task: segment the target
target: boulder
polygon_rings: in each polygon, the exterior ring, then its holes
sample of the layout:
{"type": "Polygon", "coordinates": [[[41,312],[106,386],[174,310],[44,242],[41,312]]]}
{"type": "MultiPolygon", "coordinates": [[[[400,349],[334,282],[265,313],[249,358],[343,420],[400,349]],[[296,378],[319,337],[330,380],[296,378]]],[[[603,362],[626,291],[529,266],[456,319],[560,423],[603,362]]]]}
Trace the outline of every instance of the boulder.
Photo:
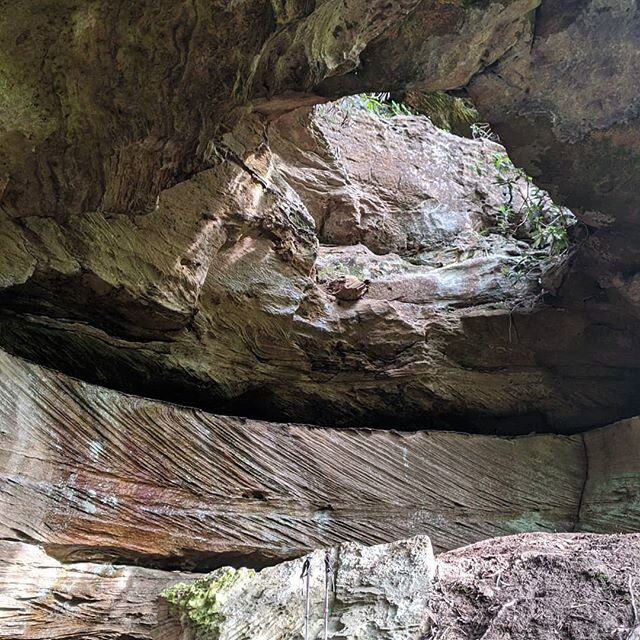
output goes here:
{"type": "MultiPolygon", "coordinates": [[[[434,557],[429,539],[425,536],[367,548],[350,542],[327,550],[330,560],[329,619],[328,638],[351,640],[370,638],[411,640],[440,638],[444,630],[455,640],[484,636],[486,640],[516,640],[525,634],[533,640],[635,638],[639,630],[635,612],[640,571],[640,540],[638,535],[599,536],[580,534],[527,534],[486,541],[434,557]]],[[[324,637],[325,551],[320,549],[304,557],[256,572],[239,566],[219,569],[209,575],[171,572],[123,565],[87,563],[61,564],[34,545],[0,540],[0,635],[8,640],[73,640],[80,637],[90,640],[172,640],[304,638],[306,599],[303,566],[309,559],[309,638],[324,637]]]]}
{"type": "Polygon", "coordinates": [[[169,624],[162,620],[162,640],[249,638],[258,640],[299,639],[305,638],[434,640],[444,637],[455,639],[515,640],[524,637],[540,640],[611,638],[634,639],[640,631],[636,602],[640,564],[640,536],[592,536],[572,534],[529,534],[490,540],[432,558],[427,538],[420,538],[364,549],[349,544],[329,553],[334,560],[335,592],[329,591],[327,632],[324,636],[324,566],[321,552],[309,556],[313,573],[309,591],[310,629],[305,636],[305,578],[300,575],[304,559],[262,570],[258,575],[226,568],[194,583],[172,587],[163,594],[170,601],[169,624]]]}
{"type": "Polygon", "coordinates": [[[161,629],[161,637],[215,638],[221,640],[240,638],[259,640],[285,640],[305,638],[336,637],[358,640],[407,640],[420,637],[427,627],[425,613],[431,586],[437,569],[429,537],[419,537],[367,548],[350,542],[328,551],[317,551],[300,559],[264,569],[258,573],[243,569],[223,568],[198,581],[169,587],[162,593],[169,605],[169,624],[172,616],[179,619],[184,633],[174,635],[161,629]]]}

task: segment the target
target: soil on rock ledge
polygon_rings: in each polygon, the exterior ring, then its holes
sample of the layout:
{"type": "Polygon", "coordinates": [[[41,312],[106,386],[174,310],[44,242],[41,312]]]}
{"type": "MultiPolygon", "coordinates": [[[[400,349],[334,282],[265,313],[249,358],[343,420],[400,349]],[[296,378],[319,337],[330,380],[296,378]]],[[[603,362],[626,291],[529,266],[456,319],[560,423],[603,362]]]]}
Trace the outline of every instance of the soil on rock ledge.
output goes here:
{"type": "Polygon", "coordinates": [[[552,535],[533,534],[490,540],[444,554],[439,559],[438,575],[430,601],[431,630],[422,640],[635,640],[640,636],[640,622],[632,604],[640,602],[640,536],[591,536],[574,534],[552,535]]]}

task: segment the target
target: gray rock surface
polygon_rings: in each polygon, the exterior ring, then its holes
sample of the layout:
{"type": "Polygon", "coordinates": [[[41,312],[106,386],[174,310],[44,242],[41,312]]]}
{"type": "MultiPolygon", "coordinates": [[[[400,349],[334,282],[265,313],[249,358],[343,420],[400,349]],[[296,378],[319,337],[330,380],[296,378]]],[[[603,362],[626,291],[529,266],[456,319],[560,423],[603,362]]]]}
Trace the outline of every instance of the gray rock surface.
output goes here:
{"type": "MultiPolygon", "coordinates": [[[[335,425],[483,430],[522,434],[537,429],[561,431],[605,423],[637,413],[635,377],[639,358],[634,326],[610,305],[587,314],[580,310],[569,312],[542,304],[542,294],[553,289],[541,274],[541,259],[525,241],[505,238],[496,231],[497,206],[507,197],[496,181],[494,158],[501,150],[494,142],[460,139],[433,128],[423,117],[381,121],[365,114],[351,113],[347,126],[304,111],[288,115],[269,124],[256,117],[224,137],[229,159],[161,193],[158,209],[144,216],[112,216],[94,211],[65,222],[50,218],[16,218],[0,213],[0,238],[8,250],[0,253],[0,342],[12,351],[96,383],[224,413],[335,425]],[[328,281],[345,276],[370,280],[365,294],[343,301],[327,291],[328,281]]],[[[556,264],[553,278],[561,281],[567,264],[556,264]]]]}
{"type": "MultiPolygon", "coordinates": [[[[170,605],[169,611],[182,622],[185,637],[196,638],[271,640],[302,640],[305,636],[305,621],[307,608],[306,581],[303,571],[305,563],[309,561],[309,609],[308,638],[322,638],[324,632],[326,580],[325,552],[320,550],[302,558],[264,569],[258,573],[224,568],[197,582],[172,587],[163,592],[170,605]]],[[[431,584],[435,576],[436,563],[429,537],[416,538],[370,547],[347,543],[329,551],[333,589],[329,591],[328,638],[356,640],[413,640],[421,637],[428,626],[425,615],[431,584]]]]}

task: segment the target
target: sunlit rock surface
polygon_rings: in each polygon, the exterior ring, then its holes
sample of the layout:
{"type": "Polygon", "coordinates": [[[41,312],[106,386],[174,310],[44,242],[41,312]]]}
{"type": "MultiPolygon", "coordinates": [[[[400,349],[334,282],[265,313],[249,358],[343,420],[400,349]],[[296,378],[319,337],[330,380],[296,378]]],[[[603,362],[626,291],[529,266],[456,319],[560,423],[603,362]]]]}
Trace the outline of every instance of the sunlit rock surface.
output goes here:
{"type": "MultiPolygon", "coordinates": [[[[341,424],[451,427],[508,431],[569,430],[605,424],[640,412],[635,383],[639,358],[636,235],[637,7],[631,3],[588,1],[563,3],[535,0],[471,3],[408,0],[401,2],[242,2],[184,6],[164,2],[126,7],[101,1],[85,7],[34,2],[8,5],[0,35],[0,45],[8,54],[0,72],[3,83],[0,282],[2,287],[0,340],[7,348],[95,382],[230,413],[341,424]],[[297,107],[352,92],[409,88],[419,90],[467,88],[517,160],[572,208],[583,222],[570,263],[536,288],[535,277],[514,288],[504,276],[518,256],[499,257],[512,251],[453,234],[478,223],[478,209],[464,209],[471,175],[446,163],[461,152],[420,131],[392,133],[374,128],[326,127],[297,169],[270,147],[285,135],[277,119],[297,107]],[[355,305],[341,310],[315,286],[317,239],[405,257],[409,249],[430,273],[395,272],[355,305]],[[325,198],[305,192],[316,169],[334,182],[320,181],[325,198]],[[543,300],[551,307],[533,313],[523,299],[543,300]],[[440,172],[423,185],[418,172],[427,166],[440,172]],[[441,204],[449,213],[446,222],[431,215],[441,204]],[[478,262],[454,263],[471,249],[478,262]],[[350,152],[331,159],[334,146],[350,152]],[[428,253],[439,242],[444,256],[428,253]]],[[[353,249],[340,260],[331,249],[329,271],[350,269],[353,249]]],[[[479,194],[476,204],[489,205],[492,196],[479,194]]]]}
{"type": "Polygon", "coordinates": [[[161,193],[158,210],[140,217],[92,212],[63,221],[52,218],[1,218],[0,342],[14,352],[97,383],[132,392],[244,416],[348,426],[439,428],[515,433],[599,425],[637,413],[636,372],[640,356],[634,326],[610,304],[588,312],[551,307],[547,299],[561,284],[571,253],[554,263],[522,239],[508,239],[499,232],[499,209],[509,200],[493,166],[504,150],[491,141],[458,138],[434,128],[424,117],[382,120],[365,113],[299,110],[270,124],[256,116],[225,136],[227,160],[161,193]],[[330,282],[345,275],[368,281],[364,295],[344,302],[330,293],[330,282]]]}
{"type": "MultiPolygon", "coordinates": [[[[429,627],[425,615],[430,589],[436,573],[436,563],[429,538],[425,536],[371,547],[348,543],[324,552],[320,550],[297,560],[264,569],[258,573],[245,570],[221,569],[200,581],[167,589],[163,594],[169,605],[171,617],[178,619],[184,631],[179,637],[231,639],[240,637],[258,640],[281,640],[304,637],[303,622],[307,614],[306,575],[308,571],[308,638],[323,637],[325,625],[325,597],[328,601],[326,624],[328,636],[362,640],[404,640],[418,637],[429,627]]],[[[166,639],[173,636],[171,626],[160,635],[166,639]]]]}

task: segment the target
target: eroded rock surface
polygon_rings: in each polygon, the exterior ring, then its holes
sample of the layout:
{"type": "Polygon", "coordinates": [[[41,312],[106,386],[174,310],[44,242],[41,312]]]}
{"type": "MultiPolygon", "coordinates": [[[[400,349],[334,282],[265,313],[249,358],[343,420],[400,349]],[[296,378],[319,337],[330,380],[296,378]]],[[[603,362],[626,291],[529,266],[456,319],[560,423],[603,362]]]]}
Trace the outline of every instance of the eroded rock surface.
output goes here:
{"type": "Polygon", "coordinates": [[[163,616],[157,600],[164,588],[196,578],[187,573],[174,573],[134,567],[90,563],[62,564],[34,545],[0,540],[0,636],[6,640],[71,640],[75,638],[90,640],[121,640],[125,639],[146,640],[153,637],[163,616]]]}
{"type": "MultiPolygon", "coordinates": [[[[123,395],[66,378],[0,353],[0,450],[0,538],[37,542],[61,559],[121,559],[152,565],[210,567],[238,560],[255,566],[300,555],[314,548],[349,541],[372,544],[429,533],[438,549],[448,549],[492,536],[530,530],[567,530],[576,524],[585,471],[584,448],[580,437],[540,436],[512,439],[439,433],[406,433],[324,429],[221,417],[123,395]]],[[[612,529],[625,515],[624,504],[619,504],[603,527],[612,529]]]]}
{"type": "MultiPolygon", "coordinates": [[[[328,588],[329,613],[327,617],[328,636],[361,640],[406,640],[419,637],[427,628],[425,614],[431,585],[436,572],[436,563],[429,537],[416,538],[370,547],[347,543],[325,552],[321,550],[297,560],[264,569],[258,573],[240,569],[223,568],[197,582],[168,588],[163,595],[170,604],[169,612],[180,621],[183,632],[173,637],[231,639],[278,640],[303,638],[307,611],[306,584],[308,571],[308,638],[323,637],[325,622],[325,597],[328,588]]],[[[165,638],[172,637],[173,633],[166,630],[160,634],[165,638]]]]}
{"type": "Polygon", "coordinates": [[[562,306],[590,312],[608,306],[618,309],[632,327],[637,324],[638,301],[637,274],[640,267],[637,254],[638,234],[638,163],[640,150],[638,132],[640,95],[633,79],[638,62],[638,44],[640,40],[640,10],[634,2],[586,0],[578,2],[542,2],[529,32],[498,62],[474,78],[468,89],[485,115],[492,122],[517,163],[526,167],[540,184],[568,203],[590,231],[577,254],[573,275],[565,281],[560,293],[562,306]]]}
{"type": "Polygon", "coordinates": [[[384,424],[505,429],[537,429],[568,430],[602,424],[640,412],[635,386],[639,358],[636,235],[637,6],[629,2],[527,0],[472,3],[408,0],[391,4],[359,1],[284,2],[246,1],[181,7],[164,2],[122,8],[119,3],[10,5],[0,33],[0,45],[9,53],[3,66],[2,165],[2,343],[15,351],[99,383],[233,413],[341,424],[384,424]],[[448,90],[466,86],[520,163],[574,208],[584,223],[569,274],[563,268],[538,286],[533,277],[514,288],[503,272],[519,264],[510,247],[488,245],[463,230],[479,222],[459,207],[472,181],[435,158],[443,188],[421,185],[416,176],[424,162],[408,157],[430,148],[430,160],[443,145],[412,129],[411,142],[379,128],[373,137],[355,128],[342,160],[331,156],[337,133],[326,129],[313,147],[298,134],[295,147],[309,151],[298,168],[269,147],[278,139],[278,116],[323,98],[374,89],[448,90]],[[341,310],[314,285],[318,233],[320,240],[354,245],[338,257],[333,247],[321,268],[349,270],[369,250],[372,270],[384,273],[358,304],[341,310]],[[545,290],[550,308],[524,314],[523,299],[537,298],[545,290]],[[315,170],[329,178],[325,199],[309,192],[315,170]],[[415,270],[384,251],[406,259],[408,250],[432,268],[415,270]],[[447,242],[462,229],[443,256],[432,255],[430,243],[447,242]],[[432,218],[437,205],[447,206],[448,218],[432,218]],[[471,246],[478,262],[457,260],[471,246]],[[375,149],[382,144],[392,152],[380,160],[375,149]],[[417,205],[423,214],[420,220],[407,214],[417,205]],[[487,311],[498,299],[506,308],[487,311]]]}
{"type": "Polygon", "coordinates": [[[581,438],[546,435],[506,438],[435,432],[406,433],[316,428],[222,417],[128,396],[70,379],[0,353],[0,539],[38,543],[59,560],[117,560],[151,566],[209,568],[232,562],[257,567],[303,554],[314,548],[351,541],[370,545],[423,534],[430,535],[437,550],[449,549],[497,535],[544,530],[637,531],[639,517],[637,452],[640,430],[637,418],[581,438]]]}
{"type": "Polygon", "coordinates": [[[346,120],[302,110],[269,123],[257,117],[225,136],[227,160],[162,193],[157,211],[144,216],[114,216],[93,212],[62,222],[52,218],[13,218],[5,213],[0,223],[3,252],[0,256],[0,341],[12,351],[97,383],[231,414],[337,425],[507,431],[560,430],[602,424],[637,413],[636,368],[640,359],[634,326],[610,305],[590,312],[561,310],[543,303],[543,295],[554,292],[563,278],[569,255],[551,270],[525,241],[503,238],[498,229],[499,208],[508,197],[496,181],[495,158],[504,152],[495,142],[460,139],[433,128],[425,118],[376,119],[361,113],[345,114],[346,120]],[[367,280],[366,293],[345,301],[331,295],[331,281],[345,275],[367,280]]]}
{"type": "MultiPolygon", "coordinates": [[[[434,561],[426,538],[417,538],[365,550],[349,544],[331,552],[335,565],[336,592],[330,594],[330,614],[327,637],[341,640],[372,639],[433,640],[447,636],[456,639],[515,640],[521,638],[548,640],[634,639],[640,630],[635,601],[640,573],[640,537],[530,534],[492,540],[441,555],[434,561]]],[[[167,596],[173,604],[170,611],[182,625],[163,624],[163,639],[194,638],[203,639],[250,638],[269,640],[304,638],[305,597],[300,593],[302,560],[263,570],[257,576],[225,569],[195,584],[170,589],[167,596]]],[[[311,613],[310,638],[323,637],[324,566],[321,552],[310,556],[313,573],[310,594],[311,613]]]]}
{"type": "MultiPolygon", "coordinates": [[[[636,638],[639,624],[633,609],[640,572],[640,536],[597,536],[581,534],[526,534],[482,542],[434,558],[428,538],[422,537],[368,548],[350,543],[330,550],[336,592],[330,592],[329,639],[390,638],[435,640],[445,628],[455,640],[485,635],[486,640],[516,640],[524,636],[542,640],[636,638]]],[[[234,637],[239,638],[303,638],[305,604],[301,572],[304,558],[255,572],[245,569],[225,568],[205,577],[201,574],[177,573],[125,566],[89,563],[61,564],[31,544],[0,541],[0,635],[8,640],[72,640],[79,637],[95,640],[175,640],[234,637]]],[[[310,637],[322,637],[325,564],[323,550],[311,553],[310,637]]]]}
{"type": "Polygon", "coordinates": [[[513,36],[527,24],[528,13],[539,3],[534,0],[493,1],[477,6],[452,2],[404,0],[392,3],[373,0],[239,0],[232,3],[197,0],[187,6],[167,0],[136,3],[102,1],[80,6],[68,1],[54,6],[44,0],[24,4],[7,4],[0,35],[0,45],[6,57],[2,68],[2,176],[2,208],[13,217],[65,216],[98,210],[116,214],[138,214],[153,210],[161,190],[208,166],[214,160],[221,131],[238,116],[230,112],[239,104],[261,104],[265,110],[286,109],[304,103],[323,81],[354,72],[366,64],[366,51],[375,41],[394,42],[406,21],[413,25],[407,37],[427,42],[415,55],[415,63],[403,58],[405,82],[418,71],[430,80],[452,86],[463,86],[477,69],[498,59],[511,46],[513,36]]]}

